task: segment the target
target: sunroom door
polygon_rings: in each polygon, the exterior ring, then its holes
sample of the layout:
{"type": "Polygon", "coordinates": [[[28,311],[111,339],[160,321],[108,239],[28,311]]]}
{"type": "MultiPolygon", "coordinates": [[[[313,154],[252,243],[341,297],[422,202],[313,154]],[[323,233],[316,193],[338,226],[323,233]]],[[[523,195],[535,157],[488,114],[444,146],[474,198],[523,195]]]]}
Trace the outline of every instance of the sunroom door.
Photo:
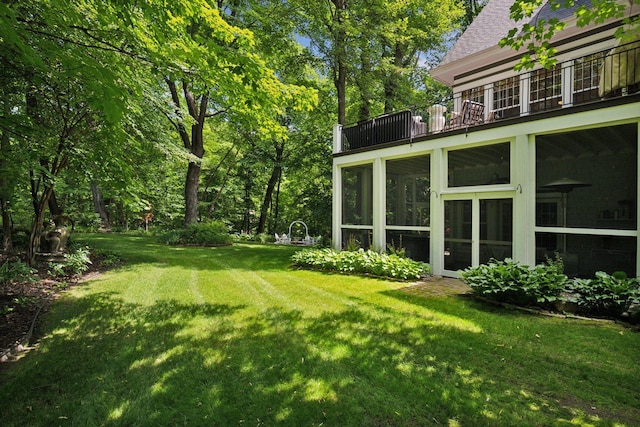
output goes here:
{"type": "Polygon", "coordinates": [[[445,271],[451,274],[471,266],[475,266],[486,262],[493,258],[500,260],[512,257],[513,239],[513,197],[502,193],[482,194],[475,193],[456,196],[448,196],[444,201],[444,244],[443,259],[445,271]]]}

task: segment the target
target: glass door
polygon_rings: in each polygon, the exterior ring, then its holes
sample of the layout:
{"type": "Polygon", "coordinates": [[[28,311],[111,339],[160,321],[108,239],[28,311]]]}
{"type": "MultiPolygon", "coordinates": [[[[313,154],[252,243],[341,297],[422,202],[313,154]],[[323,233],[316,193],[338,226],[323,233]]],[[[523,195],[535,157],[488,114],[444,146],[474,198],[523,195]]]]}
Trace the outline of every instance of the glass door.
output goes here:
{"type": "Polygon", "coordinates": [[[443,253],[445,270],[453,272],[486,262],[493,258],[500,260],[512,257],[513,235],[513,197],[502,197],[473,194],[458,198],[444,201],[444,249],[443,253]]]}

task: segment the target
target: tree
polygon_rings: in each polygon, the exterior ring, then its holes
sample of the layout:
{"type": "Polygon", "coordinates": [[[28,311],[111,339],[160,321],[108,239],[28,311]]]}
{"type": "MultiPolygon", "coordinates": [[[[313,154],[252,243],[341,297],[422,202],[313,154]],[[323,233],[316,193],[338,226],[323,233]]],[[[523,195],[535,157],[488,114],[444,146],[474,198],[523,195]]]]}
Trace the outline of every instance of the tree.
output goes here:
{"type": "Polygon", "coordinates": [[[185,225],[198,220],[198,192],[202,159],[204,155],[204,130],[206,119],[221,115],[240,126],[250,126],[262,134],[281,134],[286,131],[279,126],[278,117],[288,104],[304,109],[313,103],[314,94],[299,86],[283,84],[261,57],[256,48],[252,31],[229,24],[225,18],[238,23],[233,7],[229,16],[220,13],[221,2],[212,5],[202,2],[200,11],[185,20],[186,46],[203,58],[193,57],[192,62],[201,62],[198,67],[165,79],[170,91],[174,109],[173,117],[168,115],[180,137],[185,149],[193,156],[189,163],[185,184],[185,225]]]}
{"type": "MultiPolygon", "coordinates": [[[[526,49],[520,61],[515,67],[516,71],[533,68],[537,62],[546,68],[554,66],[557,62],[555,55],[557,51],[550,43],[551,38],[558,32],[565,28],[566,23],[556,18],[546,19],[540,18],[534,23],[528,22],[521,26],[513,28],[500,42],[501,47],[507,46],[515,50],[526,49]]],[[[599,24],[609,19],[622,19],[624,24],[616,32],[616,37],[624,41],[634,37],[640,30],[640,16],[624,17],[625,13],[632,4],[640,4],[640,0],[596,0],[591,3],[591,7],[581,5],[575,9],[576,25],[582,27],[592,24],[599,24]]],[[[510,18],[517,22],[534,15],[547,0],[518,0],[510,7],[510,18]]],[[[575,7],[575,0],[551,0],[549,3],[553,9],[575,7]]]]}
{"type": "Polygon", "coordinates": [[[425,77],[419,72],[424,53],[443,46],[444,36],[463,15],[463,9],[457,1],[421,1],[417,0],[369,1],[356,0],[348,2],[294,2],[299,20],[298,31],[311,40],[313,50],[323,58],[333,80],[338,100],[338,122],[344,125],[347,121],[364,120],[373,115],[408,107],[416,98],[416,89],[424,85],[424,81],[418,81],[418,76],[425,77]],[[347,104],[356,107],[347,112],[347,104]]]}

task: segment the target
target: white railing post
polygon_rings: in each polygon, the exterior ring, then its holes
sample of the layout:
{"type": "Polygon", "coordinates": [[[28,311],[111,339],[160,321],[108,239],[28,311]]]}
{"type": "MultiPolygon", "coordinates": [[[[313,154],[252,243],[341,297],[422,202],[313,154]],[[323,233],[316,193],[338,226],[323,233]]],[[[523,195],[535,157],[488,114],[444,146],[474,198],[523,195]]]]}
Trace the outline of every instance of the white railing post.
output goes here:
{"type": "Polygon", "coordinates": [[[562,73],[561,77],[562,87],[562,108],[568,107],[573,105],[573,101],[574,71],[574,61],[567,61],[562,64],[562,73]]]}
{"type": "Polygon", "coordinates": [[[340,153],[342,150],[342,125],[340,124],[336,124],[333,129],[333,153],[340,153]]]}

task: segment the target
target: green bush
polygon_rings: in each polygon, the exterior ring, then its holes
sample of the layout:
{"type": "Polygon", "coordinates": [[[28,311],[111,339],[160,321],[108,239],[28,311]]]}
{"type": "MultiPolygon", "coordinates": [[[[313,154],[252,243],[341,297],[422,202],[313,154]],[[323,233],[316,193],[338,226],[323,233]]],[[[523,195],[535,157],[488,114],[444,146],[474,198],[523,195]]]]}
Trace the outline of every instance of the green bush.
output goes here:
{"type": "Polygon", "coordinates": [[[27,281],[33,281],[34,279],[35,270],[31,268],[25,263],[17,259],[12,261],[8,260],[3,263],[0,267],[0,284],[8,283],[16,281],[18,282],[27,281]]]}
{"type": "Polygon", "coordinates": [[[252,242],[267,243],[271,243],[275,241],[274,235],[269,234],[265,233],[261,233],[256,235],[242,232],[244,233],[237,233],[232,235],[233,242],[252,242]]]}
{"type": "Polygon", "coordinates": [[[357,251],[343,251],[339,252],[332,249],[307,249],[296,253],[291,257],[294,265],[305,268],[356,274],[368,274],[376,276],[407,280],[417,279],[431,272],[428,264],[397,256],[398,255],[381,254],[371,250],[365,251],[361,249],[357,251]]]}
{"type": "Polygon", "coordinates": [[[635,278],[628,278],[623,272],[617,272],[610,275],[604,272],[597,272],[594,279],[575,278],[570,280],[562,273],[563,267],[560,258],[531,268],[508,259],[503,261],[491,260],[486,264],[475,267],[469,267],[461,272],[461,279],[467,283],[475,293],[497,301],[513,303],[518,305],[537,306],[545,308],[552,308],[555,301],[565,301],[577,305],[579,314],[595,316],[623,317],[627,320],[635,323],[640,322],[640,280],[635,278]]]}
{"type": "Polygon", "coordinates": [[[191,224],[184,229],[170,230],[160,234],[157,239],[163,243],[171,245],[194,245],[209,246],[230,245],[233,241],[232,237],[228,232],[227,227],[222,221],[213,221],[211,222],[206,222],[191,224]]]}
{"type": "Polygon", "coordinates": [[[531,268],[508,258],[502,261],[492,259],[486,264],[467,268],[461,272],[461,279],[467,283],[475,293],[498,301],[512,303],[520,305],[536,305],[547,306],[558,299],[563,291],[568,280],[567,276],[563,274],[563,266],[560,260],[550,260],[545,264],[541,264],[531,268]]]}
{"type": "Polygon", "coordinates": [[[90,252],[89,248],[85,246],[86,247],[80,247],[64,255],[66,261],[62,263],[54,262],[50,262],[49,265],[50,273],[55,276],[63,276],[73,274],[81,274],[88,270],[90,264],[92,264],[90,257],[90,252]]]}
{"type": "Polygon", "coordinates": [[[631,306],[640,304],[640,282],[635,278],[627,278],[625,274],[614,273],[612,276],[604,272],[596,272],[594,279],[575,279],[570,282],[567,287],[567,291],[568,295],[567,300],[577,304],[581,313],[619,317],[630,309],[631,306]]]}

